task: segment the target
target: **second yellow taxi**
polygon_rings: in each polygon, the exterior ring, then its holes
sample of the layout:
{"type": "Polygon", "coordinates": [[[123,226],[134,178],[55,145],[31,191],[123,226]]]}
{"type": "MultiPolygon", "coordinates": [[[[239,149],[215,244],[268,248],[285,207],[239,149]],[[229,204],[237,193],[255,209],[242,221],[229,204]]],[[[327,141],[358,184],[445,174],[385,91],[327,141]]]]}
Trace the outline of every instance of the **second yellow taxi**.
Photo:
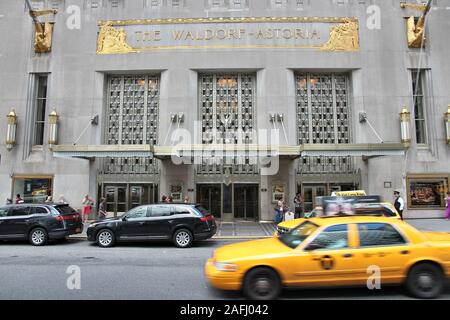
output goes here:
{"type": "Polygon", "coordinates": [[[216,288],[226,290],[241,290],[250,299],[274,299],[278,297],[283,287],[346,286],[366,286],[370,281],[381,284],[404,284],[410,294],[419,298],[436,298],[442,291],[450,274],[450,234],[435,232],[421,232],[403,221],[385,217],[351,216],[343,217],[311,218],[284,234],[271,238],[227,245],[216,250],[212,258],[207,261],[205,271],[208,281],[216,288]],[[374,274],[380,279],[373,279],[374,274]]]}

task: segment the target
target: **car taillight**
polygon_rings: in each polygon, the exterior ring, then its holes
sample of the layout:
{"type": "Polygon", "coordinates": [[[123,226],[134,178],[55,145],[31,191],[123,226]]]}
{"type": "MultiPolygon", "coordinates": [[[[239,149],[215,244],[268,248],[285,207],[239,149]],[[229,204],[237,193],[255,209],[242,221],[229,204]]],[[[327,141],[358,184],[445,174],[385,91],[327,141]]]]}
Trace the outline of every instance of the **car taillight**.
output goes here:
{"type": "Polygon", "coordinates": [[[211,215],[204,217],[201,218],[201,221],[210,221],[214,220],[214,217],[211,215]]]}

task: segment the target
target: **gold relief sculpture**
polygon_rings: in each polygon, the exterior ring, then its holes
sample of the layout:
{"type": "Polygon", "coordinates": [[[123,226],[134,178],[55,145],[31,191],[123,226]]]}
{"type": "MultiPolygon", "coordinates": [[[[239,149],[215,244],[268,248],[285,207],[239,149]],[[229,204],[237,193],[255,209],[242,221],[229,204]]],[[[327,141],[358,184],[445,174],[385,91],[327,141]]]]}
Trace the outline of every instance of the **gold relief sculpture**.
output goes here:
{"type": "Polygon", "coordinates": [[[424,26],[424,18],[422,17],[418,19],[417,23],[416,24],[416,20],[414,16],[413,16],[409,18],[408,18],[406,23],[407,27],[407,36],[408,44],[409,48],[422,48],[422,44],[424,45],[425,41],[424,34],[425,29],[424,26]]]}
{"type": "Polygon", "coordinates": [[[47,23],[43,23],[35,24],[35,30],[34,49],[36,53],[46,53],[51,51],[52,43],[53,23],[45,22],[47,23]]]}
{"type": "Polygon", "coordinates": [[[425,12],[427,9],[427,5],[425,4],[418,4],[402,2],[401,1],[400,6],[403,9],[408,9],[408,8],[425,12]]]}
{"type": "Polygon", "coordinates": [[[37,20],[36,17],[47,15],[52,13],[55,14],[57,13],[57,10],[41,10],[37,11],[29,11],[30,15],[33,19],[35,26],[34,49],[36,53],[46,53],[51,51],[52,46],[53,22],[48,22],[42,23],[37,20]]]}
{"type": "Polygon", "coordinates": [[[114,28],[110,22],[106,22],[100,26],[97,44],[97,54],[108,54],[123,53],[127,53],[138,52],[126,43],[126,34],[124,28],[120,28],[118,29],[114,28]]]}
{"type": "Polygon", "coordinates": [[[346,18],[345,22],[331,28],[330,33],[330,37],[327,43],[324,44],[321,48],[321,50],[326,51],[359,51],[359,29],[358,22],[346,18]]]}

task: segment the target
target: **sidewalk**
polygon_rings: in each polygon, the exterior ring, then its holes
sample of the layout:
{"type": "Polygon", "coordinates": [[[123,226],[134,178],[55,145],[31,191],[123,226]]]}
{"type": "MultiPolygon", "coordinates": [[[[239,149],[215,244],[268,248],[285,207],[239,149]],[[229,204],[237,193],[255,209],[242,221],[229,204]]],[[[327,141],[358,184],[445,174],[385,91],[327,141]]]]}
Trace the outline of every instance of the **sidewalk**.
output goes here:
{"type": "MultiPolygon", "coordinates": [[[[216,221],[218,229],[216,234],[212,239],[220,240],[233,239],[254,239],[270,237],[272,236],[276,228],[275,223],[265,222],[260,223],[258,222],[243,221],[229,222],[216,221]]],[[[431,231],[450,232],[450,221],[446,221],[445,219],[406,219],[405,221],[420,230],[425,231],[431,231]]],[[[87,240],[86,231],[90,223],[85,223],[82,234],[73,235],[68,238],[72,239],[87,240]]]]}
{"type": "MultiPolygon", "coordinates": [[[[222,240],[231,239],[255,239],[269,237],[273,236],[276,226],[274,223],[262,223],[245,221],[231,222],[223,222],[216,220],[217,226],[217,230],[216,234],[212,239],[222,240]]],[[[88,227],[92,221],[88,221],[90,222],[84,223],[83,233],[69,236],[69,239],[73,239],[86,240],[87,238],[86,232],[88,227]]]]}

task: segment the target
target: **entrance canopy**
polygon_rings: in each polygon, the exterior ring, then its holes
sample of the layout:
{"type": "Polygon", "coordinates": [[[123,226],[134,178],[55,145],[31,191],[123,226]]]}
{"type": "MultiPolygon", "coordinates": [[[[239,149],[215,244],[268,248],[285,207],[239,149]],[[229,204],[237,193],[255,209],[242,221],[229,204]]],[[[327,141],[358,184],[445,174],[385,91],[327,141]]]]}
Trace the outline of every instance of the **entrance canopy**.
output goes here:
{"type": "Polygon", "coordinates": [[[293,160],[300,157],[307,156],[350,156],[368,158],[384,156],[401,156],[405,155],[405,147],[400,143],[371,143],[367,144],[306,144],[297,146],[281,145],[231,144],[191,144],[171,146],[135,145],[54,145],[52,149],[54,157],[66,157],[87,159],[111,157],[145,157],[156,158],[162,160],[168,160],[174,157],[205,157],[205,155],[212,157],[276,157],[293,160]]]}
{"type": "Polygon", "coordinates": [[[300,146],[299,149],[301,156],[347,156],[362,157],[366,159],[369,158],[384,156],[401,156],[405,155],[405,148],[402,143],[370,143],[366,144],[305,144],[300,146]]]}
{"type": "Polygon", "coordinates": [[[152,146],[148,145],[55,145],[52,149],[54,157],[76,158],[87,159],[114,157],[148,157],[153,158],[154,154],[152,146]]]}

